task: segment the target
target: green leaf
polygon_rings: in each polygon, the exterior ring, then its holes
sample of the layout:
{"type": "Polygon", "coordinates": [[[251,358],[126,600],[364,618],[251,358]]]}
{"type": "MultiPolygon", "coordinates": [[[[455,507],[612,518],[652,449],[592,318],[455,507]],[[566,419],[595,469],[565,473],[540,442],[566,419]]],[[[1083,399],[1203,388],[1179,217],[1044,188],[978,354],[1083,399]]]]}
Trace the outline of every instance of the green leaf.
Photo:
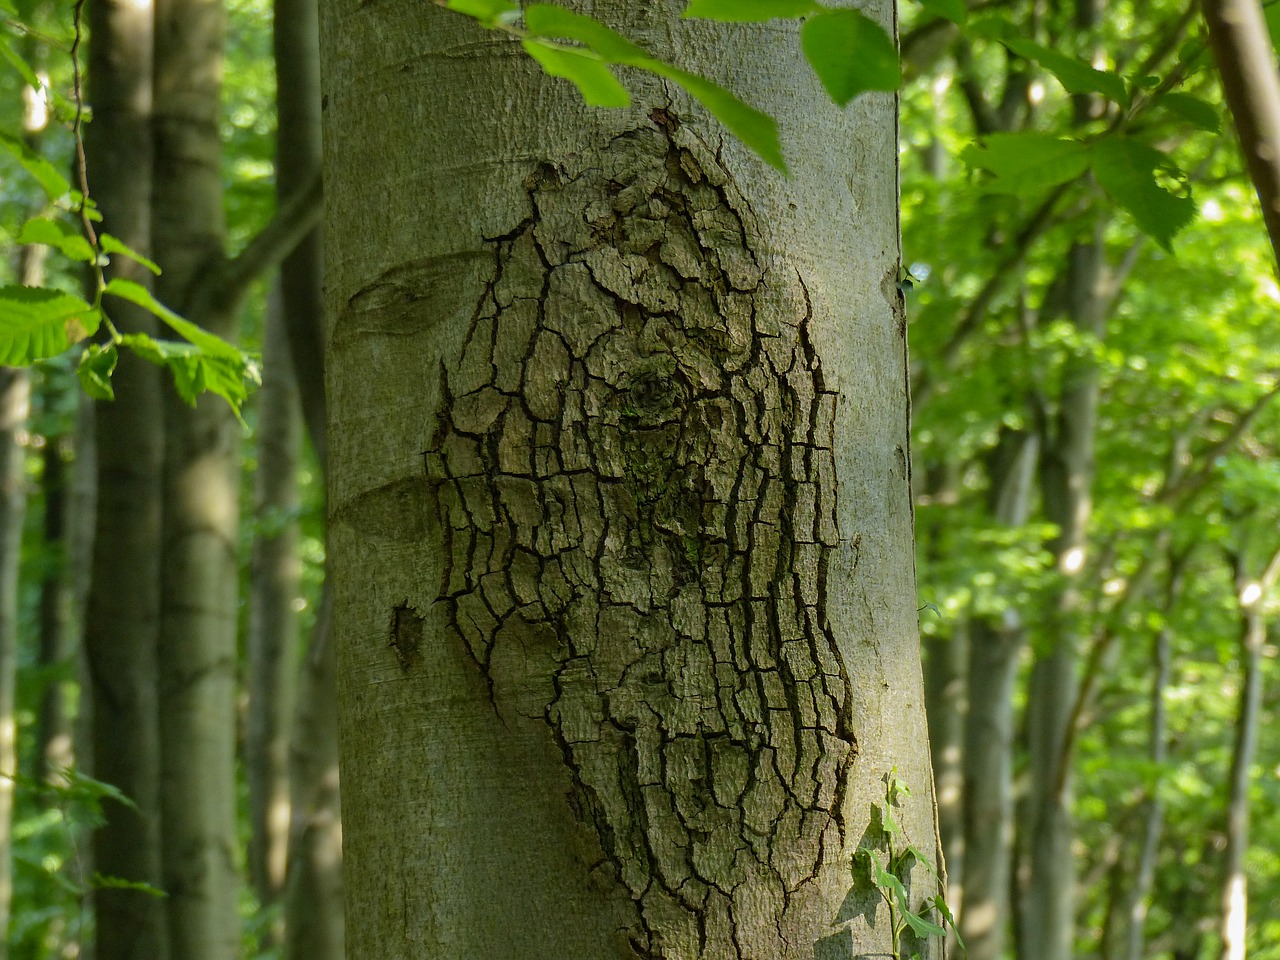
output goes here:
{"type": "Polygon", "coordinates": [[[574,82],[587,105],[599,107],[627,107],[630,103],[630,97],[627,91],[618,81],[607,64],[590,50],[566,47],[534,38],[524,38],[521,42],[526,52],[537,61],[549,76],[564,78],[574,82]]]}
{"type": "Polygon", "coordinates": [[[1056,138],[1046,134],[1028,132],[993,134],[986,137],[981,146],[971,143],[961,154],[961,159],[971,167],[991,172],[996,178],[982,185],[988,192],[1024,195],[1043,188],[1072,180],[1082,175],[1088,167],[1091,147],[1079,141],[1056,138]]]}
{"type": "Polygon", "coordinates": [[[520,10],[518,4],[505,0],[448,0],[446,5],[448,9],[473,17],[486,26],[491,27],[506,23],[510,23],[519,18],[520,10]]]}
{"type": "Polygon", "coordinates": [[[95,871],[92,878],[91,886],[98,889],[118,889],[144,893],[153,896],[162,898],[168,896],[165,891],[151,884],[141,881],[132,881],[121,877],[104,875],[95,871]]]}
{"type": "Polygon", "coordinates": [[[1017,55],[1037,63],[1052,73],[1067,91],[1072,94],[1097,93],[1126,106],[1129,101],[1124,81],[1118,74],[1101,71],[1078,59],[1057,52],[1027,40],[1011,38],[1002,40],[1005,46],[1017,55]]]}
{"type": "Polygon", "coordinates": [[[525,25],[529,34],[536,37],[567,39],[582,43],[607,62],[619,64],[642,65],[652,60],[647,51],[620,34],[591,17],[549,4],[530,4],[525,10],[525,25]]]}
{"type": "Polygon", "coordinates": [[[106,400],[114,400],[114,393],[111,380],[118,358],[115,345],[90,344],[82,354],[76,369],[76,373],[83,390],[93,399],[106,400]]]}
{"type": "Polygon", "coordinates": [[[55,356],[97,331],[100,321],[99,312],[83,299],[61,291],[37,287],[5,286],[0,289],[0,364],[10,366],[25,366],[39,360],[55,356]]]}
{"type": "Polygon", "coordinates": [[[880,25],[853,8],[828,11],[807,19],[802,28],[801,41],[805,56],[833,101],[843,107],[863,91],[895,91],[902,81],[897,53],[892,40],[880,25]]]}
{"type": "Polygon", "coordinates": [[[16,8],[12,3],[11,0],[0,0],[0,12],[3,12],[15,18],[20,17],[16,8]]]}
{"type": "Polygon", "coordinates": [[[39,91],[43,85],[35,72],[26,61],[13,50],[9,43],[7,38],[0,38],[0,57],[7,62],[22,78],[27,85],[39,91]]]}
{"type": "Polygon", "coordinates": [[[770,165],[783,173],[787,172],[776,123],[772,117],[748,105],[723,88],[704,78],[655,60],[647,66],[651,71],[678,83],[705,106],[728,130],[770,165]]]}
{"type": "Polygon", "coordinates": [[[158,276],[163,272],[157,263],[134,250],[113,235],[104,232],[98,235],[99,244],[102,250],[109,254],[119,254],[133,260],[146,268],[158,276]]]}
{"type": "Polygon", "coordinates": [[[968,9],[964,0],[916,0],[925,11],[960,25],[964,24],[968,18],[968,9]]]}
{"type": "Polygon", "coordinates": [[[1207,101],[1189,94],[1178,92],[1172,92],[1163,95],[1156,101],[1157,105],[1191,123],[1198,128],[1210,132],[1217,132],[1222,128],[1219,108],[1207,101]]]}
{"type": "Polygon", "coordinates": [[[239,407],[248,396],[247,382],[257,380],[257,373],[248,356],[234,346],[185,319],[156,300],[148,289],[137,283],[114,277],[104,289],[105,293],[133,302],[153,313],[188,342],[157,340],[140,335],[125,335],[121,342],[149,361],[165,367],[171,372],[180,396],[193,405],[200,393],[209,391],[225,399],[239,418],[239,407]]]}
{"type": "Polygon", "coordinates": [[[50,199],[57,200],[68,194],[70,187],[68,182],[49,161],[37,153],[20,138],[0,132],[0,148],[9,153],[39,184],[50,199]]]}
{"type": "Polygon", "coordinates": [[[700,18],[728,22],[759,22],[773,19],[805,17],[825,9],[814,0],[691,0],[681,16],[688,18],[700,18]]]}
{"type": "Polygon", "coordinates": [[[1171,239],[1194,218],[1196,207],[1194,200],[1188,195],[1176,195],[1163,187],[1157,180],[1158,173],[1175,180],[1183,179],[1183,174],[1166,155],[1144,143],[1125,137],[1109,137],[1094,145],[1092,166],[1095,178],[1117,205],[1129,212],[1140,229],[1171,253],[1171,239]]]}
{"type": "Polygon", "coordinates": [[[946,937],[946,932],[945,928],[908,909],[902,911],[903,918],[919,938],[938,937],[946,937]]]}
{"type": "Polygon", "coordinates": [[[96,259],[96,253],[78,229],[65,221],[41,218],[28,220],[23,226],[16,241],[20,244],[42,244],[56,249],[66,257],[82,262],[91,263],[96,259]]]}

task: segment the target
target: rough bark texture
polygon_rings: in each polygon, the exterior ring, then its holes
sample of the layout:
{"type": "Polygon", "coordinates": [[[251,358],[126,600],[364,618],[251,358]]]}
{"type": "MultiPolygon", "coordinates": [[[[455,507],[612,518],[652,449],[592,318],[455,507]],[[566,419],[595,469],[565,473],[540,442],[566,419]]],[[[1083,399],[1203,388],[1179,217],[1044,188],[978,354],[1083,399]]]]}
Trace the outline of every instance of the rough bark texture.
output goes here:
{"type": "Polygon", "coordinates": [[[887,918],[873,891],[853,889],[850,862],[892,766],[919,791],[902,818],[915,842],[934,848],[911,559],[903,317],[898,296],[893,101],[868,98],[842,116],[827,107],[785,30],[674,27],[679,4],[597,4],[594,12],[661,46],[668,26],[688,38],[667,54],[723,77],[731,62],[738,91],[788,117],[796,178],[772,175],[676,93],[640,80],[632,111],[588,111],[564,85],[543,77],[507,42],[437,10],[395,1],[376,8],[334,0],[324,7],[330,288],[331,543],[336,583],[350,957],[745,958],[845,957],[888,949],[887,918]],[[415,197],[409,216],[385,207],[390,196],[415,197]],[[729,52],[746,43],[756,51],[745,65],[729,52]]]}
{"type": "MultiPolygon", "coordinates": [[[[204,394],[192,409],[167,390],[162,622],[160,650],[164,872],[169,925],[174,955],[185,960],[229,960],[238,954],[235,781],[238,471],[238,425],[222,399],[204,394]]],[[[234,337],[235,314],[211,307],[206,275],[223,263],[223,227],[219,121],[224,15],[220,0],[160,0],[156,15],[156,138],[153,239],[164,273],[156,280],[159,299],[222,337],[234,337]]]]}
{"type": "MultiPolygon", "coordinates": [[[[156,651],[159,611],[162,426],[159,376],[155,368],[126,353],[113,376],[116,401],[98,404],[94,418],[98,496],[90,589],[86,608],[85,647],[90,684],[93,776],[119,787],[137,807],[104,802],[105,825],[94,834],[93,867],[103,875],[160,886],[156,651]]],[[[86,131],[91,189],[104,216],[103,227],[137,251],[150,251],[151,85],[152,9],[148,3],[93,3],[87,6],[90,29],[89,89],[95,118],[86,131]]],[[[164,900],[133,889],[93,888],[97,960],[132,960],[138,956],[163,960],[169,956],[164,900]]],[[[122,332],[155,333],[155,322],[145,312],[118,301],[111,305],[113,321],[122,332]]],[[[125,258],[113,260],[113,274],[148,284],[149,272],[125,258]]]]}

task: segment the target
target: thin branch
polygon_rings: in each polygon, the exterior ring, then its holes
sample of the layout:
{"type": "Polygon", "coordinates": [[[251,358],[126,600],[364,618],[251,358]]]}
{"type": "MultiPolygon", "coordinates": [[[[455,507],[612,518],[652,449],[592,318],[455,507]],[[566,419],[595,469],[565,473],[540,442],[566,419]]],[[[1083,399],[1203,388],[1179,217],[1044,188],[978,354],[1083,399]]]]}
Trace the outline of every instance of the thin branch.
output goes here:
{"type": "Polygon", "coordinates": [[[235,257],[225,261],[220,268],[206,273],[193,298],[193,302],[208,303],[222,310],[231,310],[244,297],[253,282],[277,267],[319,223],[322,215],[322,180],[320,171],[316,170],[313,176],[280,207],[270,222],[235,257]]]}

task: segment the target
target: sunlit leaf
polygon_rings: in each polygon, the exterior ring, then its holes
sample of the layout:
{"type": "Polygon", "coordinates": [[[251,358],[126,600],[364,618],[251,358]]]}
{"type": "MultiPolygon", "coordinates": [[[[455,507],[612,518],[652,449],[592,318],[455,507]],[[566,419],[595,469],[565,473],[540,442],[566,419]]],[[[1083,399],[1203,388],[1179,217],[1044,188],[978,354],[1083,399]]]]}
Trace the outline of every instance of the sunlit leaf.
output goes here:
{"type": "Polygon", "coordinates": [[[152,260],[134,250],[113,235],[104,232],[98,235],[99,244],[102,250],[109,254],[119,254],[133,260],[146,268],[156,275],[161,275],[161,268],[152,260]]]}
{"type": "Polygon", "coordinates": [[[1166,155],[1144,143],[1126,137],[1109,137],[1094,145],[1092,167],[1095,177],[1114,202],[1129,213],[1142,231],[1152,237],[1166,250],[1171,250],[1171,239],[1194,219],[1196,204],[1190,196],[1174,194],[1159,184],[1157,173],[1178,180],[1182,174],[1166,155]]]}
{"type": "Polygon", "coordinates": [[[1221,128],[1221,120],[1219,108],[1205,100],[1189,94],[1178,92],[1172,92],[1163,95],[1156,101],[1157,105],[1191,123],[1198,128],[1210,132],[1218,132],[1221,128]]]}
{"type": "Polygon", "coordinates": [[[548,75],[567,79],[575,84],[587,104],[596,107],[627,107],[630,103],[630,95],[613,74],[609,66],[597,55],[589,50],[565,47],[534,38],[523,38],[522,44],[526,52],[537,61],[548,75]]]}
{"type": "Polygon", "coordinates": [[[0,364],[10,366],[25,366],[39,360],[55,356],[97,331],[100,321],[98,312],[81,298],[61,291],[36,287],[6,286],[0,289],[0,364]]]}
{"type": "Polygon", "coordinates": [[[40,89],[43,85],[35,72],[27,62],[12,49],[7,38],[0,37],[0,58],[6,61],[22,78],[26,84],[35,89],[40,89]]]}
{"type": "Polygon", "coordinates": [[[90,344],[82,353],[75,372],[83,389],[93,399],[114,400],[114,391],[110,380],[119,359],[115,345],[90,344]]]}
{"type": "Polygon", "coordinates": [[[1011,38],[1002,40],[1006,47],[1017,55],[1038,63],[1054,75],[1068,92],[1073,94],[1098,93],[1120,104],[1128,104],[1128,96],[1124,81],[1118,74],[1098,70],[1087,63],[1024,39],[1011,38]]]}
{"type": "Polygon", "coordinates": [[[64,221],[40,218],[27,221],[23,226],[17,238],[18,244],[41,244],[52,247],[70,259],[92,264],[96,257],[95,252],[82,233],[74,226],[64,221]]]}
{"type": "Polygon", "coordinates": [[[583,44],[610,63],[635,65],[652,59],[644,49],[620,34],[591,17],[549,4],[530,4],[524,11],[525,26],[530,35],[543,38],[572,40],[583,44]]]}
{"type": "Polygon", "coordinates": [[[0,131],[0,148],[11,155],[40,185],[50,200],[56,200],[67,194],[70,189],[68,181],[49,161],[33,150],[22,139],[0,131]]]}
{"type": "Polygon", "coordinates": [[[1045,134],[1027,132],[988,135],[980,145],[970,144],[961,154],[961,159],[972,168],[984,170],[993,174],[995,178],[982,184],[985,190],[995,193],[1025,194],[1074,179],[1082,175],[1088,168],[1091,147],[1080,141],[1058,138],[1045,134]]]}
{"type": "Polygon", "coordinates": [[[518,4],[505,0],[448,0],[446,5],[448,9],[473,17],[488,26],[511,22],[518,18],[520,11],[518,4]]]}
{"type": "Polygon", "coordinates": [[[730,22],[758,22],[772,19],[804,17],[822,11],[823,7],[814,0],[691,0],[682,15],[688,18],[699,18],[730,22]]]}
{"type": "Polygon", "coordinates": [[[801,37],[804,54],[833,101],[843,107],[861,93],[868,91],[891,91],[897,89],[901,81],[899,61],[893,42],[881,26],[856,9],[828,10],[808,19],[803,24],[801,37]]]}
{"type": "Polygon", "coordinates": [[[964,0],[917,0],[921,7],[928,12],[958,24],[964,25],[968,18],[968,9],[964,0]]]}
{"type": "Polygon", "coordinates": [[[945,937],[947,929],[908,909],[901,911],[903,918],[911,928],[917,937],[923,938],[934,937],[945,937]]]}
{"type": "Polygon", "coordinates": [[[776,122],[771,116],[743,102],[727,90],[708,80],[655,60],[649,69],[678,83],[705,106],[733,134],[774,168],[785,173],[787,169],[783,155],[776,122]]]}

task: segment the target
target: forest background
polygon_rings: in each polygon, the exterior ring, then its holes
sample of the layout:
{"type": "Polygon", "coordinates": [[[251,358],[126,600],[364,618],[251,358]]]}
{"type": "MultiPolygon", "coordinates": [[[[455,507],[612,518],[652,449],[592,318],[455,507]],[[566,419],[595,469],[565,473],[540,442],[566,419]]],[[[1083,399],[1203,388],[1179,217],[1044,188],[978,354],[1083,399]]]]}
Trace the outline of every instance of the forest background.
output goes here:
{"type": "MultiPolygon", "coordinates": [[[[1275,582],[1280,565],[1280,468],[1276,459],[1280,350],[1275,266],[1194,9],[1171,3],[1014,3],[905,5],[902,11],[902,230],[911,336],[919,583],[931,740],[951,897],[972,957],[1052,958],[1041,938],[1047,901],[1067,904],[1066,938],[1077,956],[1201,958],[1224,955],[1222,931],[1249,909],[1244,938],[1252,957],[1280,957],[1280,746],[1276,742],[1275,582]],[[1032,857],[1041,843],[1056,844],[1057,858],[1032,857]]],[[[0,662],[15,691],[0,712],[13,718],[0,846],[12,855],[12,887],[0,889],[12,957],[83,956],[92,938],[91,900],[119,882],[88,865],[94,819],[120,798],[82,772],[93,733],[80,695],[87,668],[80,654],[95,500],[91,411],[70,357],[6,373],[0,523],[0,662]]],[[[263,387],[244,402],[240,462],[237,706],[232,723],[240,752],[237,900],[244,956],[300,955],[286,928],[317,924],[333,891],[334,858],[313,855],[313,868],[329,879],[306,889],[285,889],[290,826],[333,839],[332,790],[322,671],[306,652],[323,608],[323,457],[308,442],[284,353],[272,275],[247,277],[238,343],[264,355],[263,387]]],[[[276,80],[269,3],[231,0],[221,129],[228,249],[240,250],[271,221],[277,205],[276,80]]],[[[22,227],[48,200],[10,153],[0,158],[4,283],[27,282],[42,265],[22,227]]],[[[0,71],[0,130],[66,171],[76,153],[65,114],[36,123],[21,70],[0,71]]],[[[14,45],[70,96],[72,27],[63,7],[18,3],[14,45]]],[[[43,284],[78,294],[84,277],[72,260],[45,258],[43,284]]]]}

